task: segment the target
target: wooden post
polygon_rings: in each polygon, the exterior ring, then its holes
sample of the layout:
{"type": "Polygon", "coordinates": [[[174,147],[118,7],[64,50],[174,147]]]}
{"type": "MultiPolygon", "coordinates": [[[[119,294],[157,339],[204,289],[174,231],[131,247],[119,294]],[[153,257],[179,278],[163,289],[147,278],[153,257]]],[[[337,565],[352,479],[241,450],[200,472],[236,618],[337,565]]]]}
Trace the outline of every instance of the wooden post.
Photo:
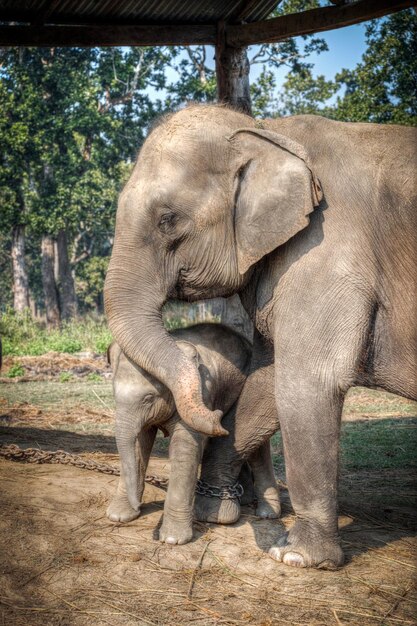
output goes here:
{"type": "MultiPolygon", "coordinates": [[[[229,104],[241,112],[252,115],[250,91],[249,73],[250,67],[246,47],[231,47],[226,45],[225,22],[220,22],[218,26],[215,58],[216,62],[217,92],[218,101],[229,104]]],[[[218,297],[221,312],[220,316],[222,323],[230,326],[244,335],[251,340],[253,335],[253,326],[237,295],[224,299],[218,297]]]]}
{"type": "Polygon", "coordinates": [[[249,75],[250,66],[247,54],[246,47],[233,47],[227,46],[226,41],[225,25],[224,22],[219,22],[218,26],[215,58],[216,62],[217,90],[218,101],[230,104],[238,110],[250,115],[252,114],[251,105],[249,75]]]}

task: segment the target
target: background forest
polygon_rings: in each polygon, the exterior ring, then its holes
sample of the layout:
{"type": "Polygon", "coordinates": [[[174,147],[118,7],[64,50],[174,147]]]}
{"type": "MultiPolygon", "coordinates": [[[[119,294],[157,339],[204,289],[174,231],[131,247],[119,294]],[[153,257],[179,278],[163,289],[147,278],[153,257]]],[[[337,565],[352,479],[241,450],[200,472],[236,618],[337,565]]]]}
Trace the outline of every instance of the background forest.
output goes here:
{"type": "MultiPolygon", "coordinates": [[[[118,194],[129,175],[137,153],[156,117],[192,101],[207,102],[216,101],[216,82],[212,65],[213,49],[206,47],[123,48],[5,48],[0,50],[0,279],[1,333],[7,337],[12,325],[30,325],[30,318],[38,318],[51,329],[64,326],[80,315],[100,316],[103,311],[102,288],[113,241],[114,221],[118,194]]],[[[360,63],[352,70],[342,70],[331,80],[316,74],[309,56],[328,50],[325,40],[315,35],[249,49],[249,61],[262,67],[251,86],[252,104],[255,117],[270,117],[303,113],[318,113],[337,120],[417,125],[417,16],[411,9],[366,24],[366,50],[360,63]],[[276,71],[284,67],[287,73],[277,96],[276,71]]],[[[279,5],[276,15],[307,7],[301,0],[288,0],[279,5]]],[[[85,344],[71,337],[67,351],[78,349],[85,344]]],[[[7,339],[3,346],[6,353],[16,351],[7,339]]],[[[318,0],[308,2],[310,8],[318,5],[318,0]]]]}

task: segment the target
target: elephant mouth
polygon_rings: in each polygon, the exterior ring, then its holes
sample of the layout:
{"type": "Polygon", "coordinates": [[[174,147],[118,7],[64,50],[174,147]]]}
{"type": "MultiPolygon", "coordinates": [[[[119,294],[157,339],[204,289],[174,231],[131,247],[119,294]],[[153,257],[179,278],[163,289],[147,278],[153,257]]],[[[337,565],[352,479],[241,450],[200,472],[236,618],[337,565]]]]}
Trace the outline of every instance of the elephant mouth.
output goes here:
{"type": "Polygon", "coordinates": [[[185,300],[191,302],[204,299],[210,299],[218,297],[228,297],[236,293],[238,287],[235,285],[232,287],[225,286],[219,282],[209,286],[203,284],[205,280],[201,275],[197,276],[194,274],[191,268],[182,268],[179,272],[176,284],[170,292],[169,297],[171,299],[185,300]]]}
{"type": "Polygon", "coordinates": [[[217,286],[209,288],[205,288],[188,283],[181,283],[176,286],[175,291],[175,295],[172,299],[185,300],[191,302],[204,299],[210,299],[218,297],[227,297],[231,294],[230,290],[221,289],[217,286]]]}

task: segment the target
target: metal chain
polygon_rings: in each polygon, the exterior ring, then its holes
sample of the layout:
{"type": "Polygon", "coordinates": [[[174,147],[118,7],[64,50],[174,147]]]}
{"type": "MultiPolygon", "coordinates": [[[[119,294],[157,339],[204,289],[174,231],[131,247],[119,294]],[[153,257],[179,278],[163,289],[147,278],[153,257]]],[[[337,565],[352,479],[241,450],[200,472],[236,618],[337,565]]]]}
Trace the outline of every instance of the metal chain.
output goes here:
{"type": "MultiPolygon", "coordinates": [[[[52,451],[46,451],[34,448],[23,449],[16,445],[0,445],[0,456],[8,460],[40,464],[46,463],[51,464],[64,464],[116,476],[120,475],[120,468],[88,459],[86,459],[80,456],[71,454],[62,450],[52,451]]],[[[145,482],[162,489],[166,490],[168,486],[168,479],[159,477],[154,475],[146,475],[145,482]]]]}
{"type": "MultiPolygon", "coordinates": [[[[35,448],[29,448],[23,449],[14,444],[0,446],[0,456],[8,460],[39,464],[62,464],[71,465],[80,468],[116,476],[120,476],[120,469],[114,466],[81,457],[62,450],[52,451],[46,451],[35,448]]],[[[219,487],[211,485],[201,480],[197,480],[196,494],[208,497],[218,498],[223,500],[240,499],[244,492],[243,486],[238,482],[231,486],[224,485],[219,487]]],[[[155,475],[146,475],[145,482],[159,488],[166,490],[168,486],[168,479],[159,477],[155,475]]]]}
{"type": "Polygon", "coordinates": [[[211,485],[201,480],[197,480],[196,493],[203,496],[208,497],[218,498],[224,500],[229,500],[236,499],[240,500],[244,492],[243,486],[238,482],[237,482],[230,486],[224,485],[219,487],[211,485]]]}

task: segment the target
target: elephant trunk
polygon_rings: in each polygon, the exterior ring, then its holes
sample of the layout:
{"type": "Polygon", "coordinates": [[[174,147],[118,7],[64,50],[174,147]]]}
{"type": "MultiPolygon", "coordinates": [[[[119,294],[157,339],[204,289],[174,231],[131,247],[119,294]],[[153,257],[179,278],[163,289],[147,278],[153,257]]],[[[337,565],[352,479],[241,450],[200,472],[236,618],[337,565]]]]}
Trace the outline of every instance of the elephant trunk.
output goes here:
{"type": "Polygon", "coordinates": [[[178,275],[173,275],[171,280],[163,284],[163,267],[159,273],[147,269],[155,267],[155,262],[151,259],[145,262],[143,255],[140,260],[134,241],[121,241],[116,231],[116,240],[106,279],[104,292],[106,312],[111,332],[125,354],[138,365],[154,376],[168,387],[173,395],[177,410],[184,422],[199,432],[212,436],[226,435],[227,431],[221,427],[222,411],[210,411],[203,403],[201,381],[197,367],[178,347],[164,327],[162,319],[162,308],[175,284],[178,275]]]}

